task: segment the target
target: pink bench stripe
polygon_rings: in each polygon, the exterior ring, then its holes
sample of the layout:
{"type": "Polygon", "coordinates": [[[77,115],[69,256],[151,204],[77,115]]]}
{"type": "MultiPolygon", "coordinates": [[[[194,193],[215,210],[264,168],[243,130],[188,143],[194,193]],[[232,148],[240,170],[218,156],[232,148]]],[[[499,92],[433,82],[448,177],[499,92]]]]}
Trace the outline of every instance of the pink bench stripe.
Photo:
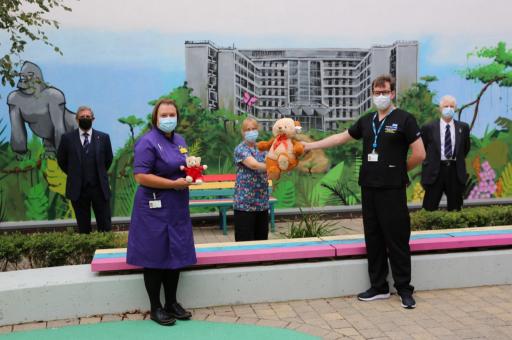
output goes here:
{"type": "Polygon", "coordinates": [[[91,271],[94,272],[112,271],[125,270],[130,270],[141,269],[141,267],[134,266],[126,263],[126,257],[116,258],[94,259],[91,263],[91,271]]]}
{"type": "Polygon", "coordinates": [[[512,235],[482,235],[480,236],[467,236],[433,239],[419,239],[411,241],[411,250],[414,251],[440,250],[447,249],[454,249],[471,248],[484,247],[508,245],[512,245],[512,235]]]}
{"type": "MultiPolygon", "coordinates": [[[[512,235],[505,235],[500,235],[463,236],[458,237],[438,238],[430,238],[411,240],[410,243],[411,252],[418,252],[422,251],[458,249],[484,247],[503,246],[512,245],[512,235]]],[[[366,255],[366,247],[364,242],[360,243],[346,244],[341,244],[333,245],[336,249],[336,256],[347,256],[366,255]]]]}
{"type": "Polygon", "coordinates": [[[332,257],[336,256],[335,249],[328,245],[323,246],[316,246],[294,247],[275,249],[261,249],[246,251],[229,251],[223,252],[197,253],[198,265],[226,264],[239,263],[243,263],[278,260],[303,259],[311,258],[332,257]]]}

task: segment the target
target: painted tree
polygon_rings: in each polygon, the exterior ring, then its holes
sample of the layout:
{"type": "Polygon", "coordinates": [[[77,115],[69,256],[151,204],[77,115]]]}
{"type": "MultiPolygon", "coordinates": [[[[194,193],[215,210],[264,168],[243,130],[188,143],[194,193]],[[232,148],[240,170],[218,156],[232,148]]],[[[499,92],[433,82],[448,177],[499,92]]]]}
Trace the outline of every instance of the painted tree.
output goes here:
{"type": "Polygon", "coordinates": [[[135,139],[134,130],[136,127],[141,126],[145,124],[145,120],[144,120],[133,115],[129,115],[131,116],[123,117],[119,118],[118,120],[120,123],[128,125],[130,129],[132,143],[135,139]]]}
{"type": "Polygon", "coordinates": [[[0,73],[2,86],[9,84],[14,87],[16,78],[18,74],[16,70],[22,63],[21,56],[28,42],[35,42],[39,41],[50,47],[57,53],[62,55],[61,50],[51,42],[44,30],[50,28],[59,28],[59,23],[55,20],[49,19],[45,16],[52,11],[60,8],[71,12],[71,8],[64,5],[65,0],[2,0],[0,6],[0,33],[8,37],[0,42],[0,47],[6,53],[0,59],[0,73]]]}
{"type": "Polygon", "coordinates": [[[419,125],[421,126],[430,121],[439,115],[439,110],[437,104],[435,104],[433,100],[436,93],[430,90],[430,83],[434,82],[438,80],[435,76],[422,76],[420,82],[414,84],[398,98],[398,107],[413,114],[415,117],[419,125]]]}
{"type": "Polygon", "coordinates": [[[499,42],[496,47],[490,48],[482,48],[470,54],[467,56],[490,60],[488,64],[471,67],[465,70],[463,74],[467,80],[473,80],[482,83],[483,85],[475,100],[461,106],[458,110],[459,120],[464,109],[474,106],[473,117],[469,128],[472,129],[476,121],[478,115],[480,103],[483,96],[490,87],[495,84],[501,87],[512,87],[512,49],[507,49],[505,42],[499,42]]]}

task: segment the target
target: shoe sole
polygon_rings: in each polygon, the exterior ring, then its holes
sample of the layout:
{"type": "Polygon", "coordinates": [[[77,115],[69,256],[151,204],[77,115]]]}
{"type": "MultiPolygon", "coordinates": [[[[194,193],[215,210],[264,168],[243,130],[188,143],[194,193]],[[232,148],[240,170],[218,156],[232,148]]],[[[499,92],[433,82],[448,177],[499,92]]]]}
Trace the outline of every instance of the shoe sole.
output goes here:
{"type": "Polygon", "coordinates": [[[187,320],[191,319],[192,315],[191,314],[183,317],[184,316],[179,316],[171,312],[168,312],[169,315],[178,320],[187,320]]]}
{"type": "Polygon", "coordinates": [[[171,326],[175,324],[176,323],[175,319],[174,321],[167,322],[167,323],[159,321],[155,319],[152,318],[150,319],[157,323],[163,326],[171,326]]]}
{"type": "Polygon", "coordinates": [[[359,297],[357,298],[361,301],[371,301],[383,299],[388,299],[390,297],[390,293],[385,293],[387,294],[379,294],[369,298],[363,298],[359,297]]]}
{"type": "Polygon", "coordinates": [[[416,304],[415,304],[411,306],[404,305],[401,297],[400,296],[401,305],[403,308],[408,309],[414,309],[416,306],[416,304]]]}

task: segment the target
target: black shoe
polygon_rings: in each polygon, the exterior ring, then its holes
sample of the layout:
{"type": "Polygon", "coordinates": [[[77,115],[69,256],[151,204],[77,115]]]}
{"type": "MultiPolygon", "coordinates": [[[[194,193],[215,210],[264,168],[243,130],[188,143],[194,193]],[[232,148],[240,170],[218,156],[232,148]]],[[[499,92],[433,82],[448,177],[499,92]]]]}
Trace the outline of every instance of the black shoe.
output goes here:
{"type": "Polygon", "coordinates": [[[368,290],[357,295],[357,298],[362,301],[370,301],[382,299],[387,299],[391,296],[390,295],[389,291],[378,291],[373,288],[368,289],[368,290]]]}
{"type": "Polygon", "coordinates": [[[164,309],[160,307],[156,309],[151,311],[150,316],[151,319],[161,325],[163,325],[167,326],[174,325],[176,321],[176,319],[172,317],[169,313],[164,310],[164,309]]]}
{"type": "Polygon", "coordinates": [[[170,315],[175,318],[179,320],[187,320],[191,318],[192,317],[192,313],[184,309],[178,302],[165,306],[165,311],[170,315]]]}
{"type": "Polygon", "coordinates": [[[416,303],[414,298],[413,298],[411,293],[398,293],[399,296],[401,301],[401,306],[404,308],[409,309],[413,309],[416,307],[416,303]]]}

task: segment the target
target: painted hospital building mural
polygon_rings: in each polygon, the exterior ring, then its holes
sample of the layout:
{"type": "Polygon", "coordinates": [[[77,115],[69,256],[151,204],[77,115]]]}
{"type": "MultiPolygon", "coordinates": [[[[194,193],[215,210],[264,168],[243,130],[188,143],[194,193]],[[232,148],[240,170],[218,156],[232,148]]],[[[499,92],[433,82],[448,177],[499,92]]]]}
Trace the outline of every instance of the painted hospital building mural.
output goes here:
{"type": "MultiPolygon", "coordinates": [[[[438,102],[441,95],[450,94],[456,97],[459,118],[471,126],[471,150],[466,160],[469,174],[464,195],[467,199],[512,197],[512,97],[512,41],[506,41],[506,29],[495,27],[497,39],[485,39],[476,34],[471,42],[460,27],[459,34],[465,42],[448,49],[436,39],[444,33],[428,28],[421,20],[416,23],[422,30],[374,36],[372,32],[336,37],[319,31],[301,39],[300,27],[291,22],[290,27],[268,24],[272,34],[254,31],[229,32],[220,23],[209,30],[172,26],[172,33],[165,27],[144,23],[148,30],[141,33],[143,23],[134,22],[136,33],[116,19],[112,23],[102,16],[97,17],[95,27],[80,26],[80,18],[93,21],[94,5],[81,2],[53,35],[65,53],[63,57],[36,48],[28,52],[15,88],[4,86],[0,91],[0,221],[39,220],[71,218],[74,210],[64,196],[66,177],[56,164],[55,153],[63,133],[76,128],[75,111],[79,105],[91,106],[95,112],[97,128],[110,134],[116,153],[109,175],[113,194],[111,204],[113,216],[130,216],[136,185],[132,176],[133,146],[138,137],[149,129],[151,107],[161,96],[176,100],[181,114],[178,132],[182,134],[190,147],[209,166],[207,174],[234,173],[233,150],[241,140],[240,123],[248,115],[256,117],[262,126],[261,140],[268,139],[272,125],[278,118],[287,117],[300,121],[303,129],[298,138],[305,141],[317,140],[349,127],[357,118],[372,110],[370,82],[380,74],[391,73],[397,80],[397,106],[414,114],[420,126],[439,117],[438,102]],[[456,55],[463,62],[453,63],[450,56],[456,55]],[[83,35],[79,42],[74,37],[79,33],[83,35]],[[446,57],[446,65],[438,60],[446,57]]],[[[361,143],[350,143],[342,147],[311,151],[301,159],[297,170],[283,175],[273,186],[273,194],[278,200],[277,208],[359,204],[361,199],[357,179],[362,160],[361,143]]],[[[420,183],[421,168],[409,173],[408,200],[420,203],[424,193],[420,183]]],[[[126,20],[137,11],[132,3],[120,16],[126,20]]],[[[199,13],[192,21],[200,27],[204,14],[199,13]]],[[[367,21],[368,27],[359,24],[357,30],[375,30],[367,21]]],[[[104,13],[113,12],[115,6],[107,4],[104,13]]],[[[315,19],[319,27],[325,24],[321,16],[315,19]]],[[[235,5],[228,2],[218,7],[235,5]]],[[[209,208],[193,208],[203,212],[209,208]]]]}

